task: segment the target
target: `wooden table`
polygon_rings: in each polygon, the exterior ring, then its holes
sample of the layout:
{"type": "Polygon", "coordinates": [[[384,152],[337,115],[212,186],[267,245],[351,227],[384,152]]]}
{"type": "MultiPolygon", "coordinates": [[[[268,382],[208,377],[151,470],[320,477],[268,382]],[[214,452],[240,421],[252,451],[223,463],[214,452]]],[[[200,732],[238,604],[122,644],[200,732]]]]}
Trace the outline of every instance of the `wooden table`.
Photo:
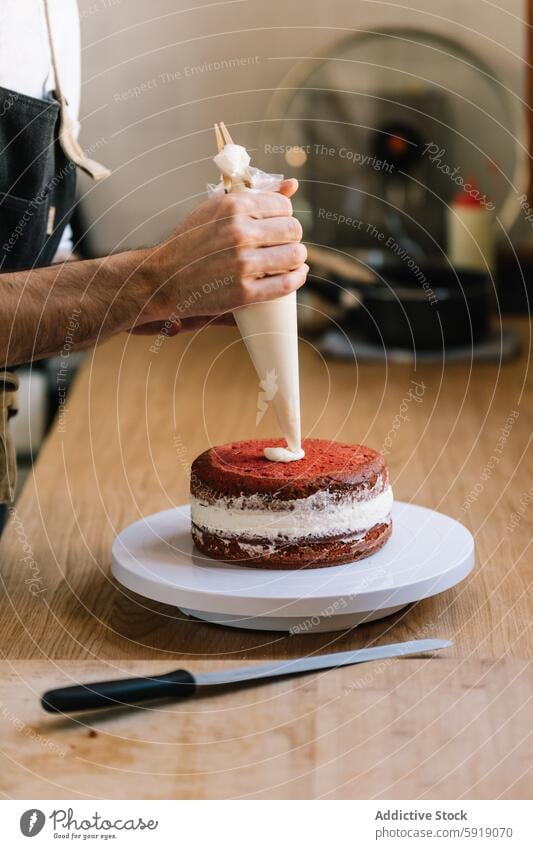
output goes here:
{"type": "Polygon", "coordinates": [[[387,619],[341,634],[293,635],[232,630],[189,620],[169,606],[149,602],[119,588],[109,575],[110,547],[116,533],[139,517],[187,501],[189,463],[209,444],[276,432],[270,411],[256,428],[257,381],[240,339],[233,329],[210,329],[175,339],[117,338],[91,354],[22,494],[1,543],[2,600],[0,622],[0,719],[6,767],[0,777],[2,793],[15,798],[205,797],[517,798],[530,796],[531,655],[530,604],[533,471],[530,446],[533,422],[528,328],[521,323],[523,355],[512,363],[438,366],[324,362],[310,342],[301,345],[303,433],[385,449],[396,497],[444,511],[466,524],[476,536],[477,568],[460,586],[387,619]],[[182,663],[195,670],[424,637],[431,635],[454,639],[454,647],[440,657],[411,659],[323,673],[148,711],[117,711],[70,720],[45,716],[38,707],[38,693],[54,684],[173,668],[182,663]]]}

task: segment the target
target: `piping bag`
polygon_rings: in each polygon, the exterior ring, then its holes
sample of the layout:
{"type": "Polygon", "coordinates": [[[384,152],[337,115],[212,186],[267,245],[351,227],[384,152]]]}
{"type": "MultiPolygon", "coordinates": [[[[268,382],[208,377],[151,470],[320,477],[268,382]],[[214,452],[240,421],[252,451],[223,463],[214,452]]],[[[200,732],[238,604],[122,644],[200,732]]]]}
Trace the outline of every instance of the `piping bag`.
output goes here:
{"type": "MultiPolygon", "coordinates": [[[[301,446],[297,315],[296,291],[278,299],[251,304],[234,310],[233,315],[259,378],[260,387],[256,425],[260,421],[267,405],[271,404],[275,412],[281,432],[287,443],[287,448],[276,447],[266,448],[264,452],[267,459],[279,462],[288,462],[303,458],[304,452],[301,446]]],[[[250,166],[250,158],[245,148],[234,144],[226,144],[213,159],[221,172],[222,180],[218,185],[208,185],[208,195],[230,191],[278,191],[283,179],[282,175],[268,174],[250,166]]]]}

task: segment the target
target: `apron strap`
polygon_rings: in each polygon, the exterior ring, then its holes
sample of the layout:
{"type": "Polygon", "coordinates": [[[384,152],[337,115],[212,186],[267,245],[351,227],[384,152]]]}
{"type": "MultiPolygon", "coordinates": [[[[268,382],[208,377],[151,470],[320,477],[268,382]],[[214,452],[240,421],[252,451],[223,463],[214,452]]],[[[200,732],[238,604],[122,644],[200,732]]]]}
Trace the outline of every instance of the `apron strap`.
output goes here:
{"type": "Polygon", "coordinates": [[[56,91],[60,106],[60,124],[59,141],[66,156],[78,167],[97,181],[109,176],[112,172],[104,166],[86,156],[74,135],[72,119],[69,113],[67,101],[62,91],[53,39],[49,8],[49,0],[44,0],[45,15],[52,65],[54,71],[56,91]]]}
{"type": "Polygon", "coordinates": [[[0,370],[0,504],[10,503],[14,500],[17,477],[17,469],[15,448],[8,426],[8,421],[17,411],[18,405],[17,401],[18,377],[12,372],[0,370]]]}
{"type": "Polygon", "coordinates": [[[7,409],[8,418],[10,418],[18,412],[18,393],[19,381],[17,375],[13,372],[0,370],[0,407],[7,409]]]}

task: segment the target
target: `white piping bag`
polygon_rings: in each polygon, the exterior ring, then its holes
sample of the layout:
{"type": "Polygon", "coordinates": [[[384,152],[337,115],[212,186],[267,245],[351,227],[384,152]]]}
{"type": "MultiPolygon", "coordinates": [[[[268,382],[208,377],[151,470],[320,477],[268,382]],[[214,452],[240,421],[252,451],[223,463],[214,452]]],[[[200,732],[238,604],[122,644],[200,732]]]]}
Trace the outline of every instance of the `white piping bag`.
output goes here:
{"type": "MultiPolygon", "coordinates": [[[[301,444],[297,314],[296,292],[278,299],[260,302],[233,310],[233,315],[258,375],[260,383],[257,419],[258,424],[269,403],[273,406],[280,429],[287,444],[287,448],[275,447],[264,449],[267,459],[279,462],[288,462],[303,458],[304,454],[301,444]]],[[[250,158],[245,148],[234,144],[226,144],[214,160],[222,175],[231,179],[231,191],[276,191],[283,179],[282,175],[270,175],[249,166],[250,158]]],[[[217,186],[208,186],[209,194],[225,191],[223,181],[217,186]]]]}

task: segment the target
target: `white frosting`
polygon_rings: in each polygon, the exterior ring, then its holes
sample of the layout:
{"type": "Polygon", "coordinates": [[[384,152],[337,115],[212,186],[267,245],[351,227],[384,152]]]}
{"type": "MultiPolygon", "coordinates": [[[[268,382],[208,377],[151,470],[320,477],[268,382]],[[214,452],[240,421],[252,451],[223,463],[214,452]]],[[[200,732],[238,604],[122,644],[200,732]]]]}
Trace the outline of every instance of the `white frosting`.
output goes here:
{"type": "Polygon", "coordinates": [[[243,182],[249,179],[248,167],[250,163],[250,157],[245,147],[235,144],[226,144],[220,153],[214,157],[214,162],[222,173],[236,182],[243,182]]]}
{"type": "Polygon", "coordinates": [[[301,447],[292,451],[290,448],[278,447],[266,447],[263,452],[266,459],[275,462],[290,462],[299,460],[305,457],[305,452],[301,447]]]}
{"type": "Polygon", "coordinates": [[[349,497],[340,499],[326,490],[302,499],[276,502],[276,510],[268,509],[263,495],[235,498],[221,498],[210,504],[191,496],[191,513],[194,524],[209,532],[225,536],[235,535],[250,538],[256,537],[271,539],[300,539],[306,536],[318,537],[369,531],[374,525],[388,520],[393,502],[392,488],[388,486],[376,496],[369,493],[369,497],[362,501],[349,497]],[[258,509],[262,503],[264,509],[258,509]]]}

